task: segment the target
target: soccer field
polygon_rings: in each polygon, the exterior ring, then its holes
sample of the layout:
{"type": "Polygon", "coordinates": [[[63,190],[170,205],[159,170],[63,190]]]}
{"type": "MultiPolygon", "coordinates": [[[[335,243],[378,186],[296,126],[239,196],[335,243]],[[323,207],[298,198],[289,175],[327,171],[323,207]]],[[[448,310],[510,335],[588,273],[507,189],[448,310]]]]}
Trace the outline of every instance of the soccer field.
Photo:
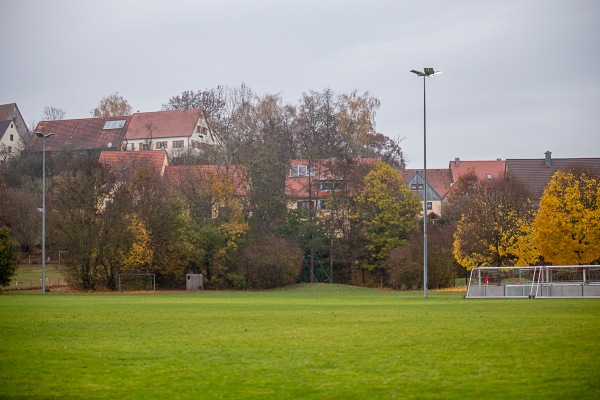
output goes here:
{"type": "Polygon", "coordinates": [[[600,300],[592,299],[465,300],[462,293],[431,292],[426,300],[417,292],[395,292],[336,285],[314,284],[273,291],[130,294],[45,295],[4,293],[0,295],[1,340],[0,345],[0,398],[171,399],[390,399],[515,399],[600,399],[600,300]]]}

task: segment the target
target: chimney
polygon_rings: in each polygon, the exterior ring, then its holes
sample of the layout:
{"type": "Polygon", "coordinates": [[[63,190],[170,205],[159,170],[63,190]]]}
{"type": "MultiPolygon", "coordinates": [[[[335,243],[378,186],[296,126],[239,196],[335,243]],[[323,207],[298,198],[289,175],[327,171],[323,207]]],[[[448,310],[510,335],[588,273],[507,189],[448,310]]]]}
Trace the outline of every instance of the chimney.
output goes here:
{"type": "Polygon", "coordinates": [[[551,168],[552,164],[552,162],[551,158],[552,152],[551,151],[547,151],[543,154],[545,154],[545,163],[547,168],[551,168]]]}
{"type": "Polygon", "coordinates": [[[460,166],[460,159],[461,158],[457,157],[455,159],[455,164],[457,167],[460,166]]]}

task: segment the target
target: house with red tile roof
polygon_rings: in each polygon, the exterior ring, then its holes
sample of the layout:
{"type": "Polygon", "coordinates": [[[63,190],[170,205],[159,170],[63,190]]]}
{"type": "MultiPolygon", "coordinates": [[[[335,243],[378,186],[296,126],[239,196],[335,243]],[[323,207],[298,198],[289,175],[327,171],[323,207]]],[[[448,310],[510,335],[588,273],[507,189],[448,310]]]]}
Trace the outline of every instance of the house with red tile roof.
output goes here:
{"type": "Polygon", "coordinates": [[[141,151],[133,152],[111,151],[104,151],[100,153],[99,163],[107,166],[110,170],[118,179],[123,181],[129,179],[131,175],[143,167],[149,167],[155,172],[157,176],[163,177],[165,170],[168,165],[168,159],[165,151],[141,151]]]}
{"type": "MultiPolygon", "coordinates": [[[[46,137],[46,150],[50,152],[67,150],[86,151],[124,150],[135,151],[150,150],[165,151],[170,156],[177,157],[187,149],[200,149],[204,146],[213,145],[218,143],[217,139],[208,126],[204,118],[202,110],[182,110],[135,113],[131,116],[45,121],[39,123],[36,130],[46,135],[52,132],[51,136],[46,137]]],[[[42,139],[33,134],[29,141],[30,148],[34,151],[42,151],[42,139]]]]}
{"type": "Polygon", "coordinates": [[[341,198],[353,196],[353,187],[352,182],[360,178],[380,160],[376,158],[352,159],[345,163],[335,160],[319,160],[311,162],[307,160],[292,160],[288,166],[285,185],[285,195],[288,200],[288,209],[294,209],[315,210],[320,211],[327,210],[327,199],[332,196],[341,198]]]}
{"type": "MultiPolygon", "coordinates": [[[[132,116],[123,116],[121,117],[91,118],[63,120],[43,121],[39,122],[35,130],[45,135],[52,134],[46,137],[46,151],[51,152],[68,151],[99,151],[119,149],[129,122],[132,116]]],[[[28,144],[29,148],[33,151],[42,151],[42,141],[44,140],[36,135],[32,135],[28,144]]]]}
{"type": "Polygon", "coordinates": [[[411,169],[401,170],[404,179],[410,190],[416,193],[423,203],[425,191],[427,195],[427,213],[429,217],[436,218],[442,216],[442,204],[446,196],[449,192],[453,183],[451,169],[427,169],[427,181],[425,184],[424,174],[424,170],[411,169]]]}
{"type": "Polygon", "coordinates": [[[477,177],[481,180],[491,180],[500,178],[505,171],[506,167],[506,162],[500,159],[490,161],[492,160],[476,161],[464,161],[456,157],[454,161],[450,161],[449,165],[452,175],[452,182],[456,182],[461,175],[470,171],[474,171],[477,177]]]}
{"type": "Polygon", "coordinates": [[[176,110],[136,113],[132,115],[122,143],[122,149],[130,151],[149,150],[165,150],[170,156],[177,157],[187,149],[200,149],[204,146],[216,145],[219,141],[209,127],[204,117],[202,109],[189,109],[187,110],[176,110]]]}

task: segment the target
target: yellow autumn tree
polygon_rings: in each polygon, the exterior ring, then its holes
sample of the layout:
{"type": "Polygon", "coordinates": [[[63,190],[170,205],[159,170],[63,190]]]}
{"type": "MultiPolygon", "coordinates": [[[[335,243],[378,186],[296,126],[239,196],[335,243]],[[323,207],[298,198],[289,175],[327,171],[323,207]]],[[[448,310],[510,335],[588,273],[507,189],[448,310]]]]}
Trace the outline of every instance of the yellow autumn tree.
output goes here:
{"type": "Polygon", "coordinates": [[[528,227],[532,222],[534,217],[533,206],[529,198],[529,193],[522,183],[506,174],[491,181],[480,181],[471,187],[469,194],[462,201],[462,215],[457,225],[457,229],[454,235],[453,254],[458,263],[469,270],[479,266],[509,266],[535,263],[536,254],[534,249],[528,241],[528,227]]]}
{"type": "Polygon", "coordinates": [[[154,254],[151,245],[151,236],[149,231],[140,217],[136,214],[130,214],[125,217],[128,222],[128,226],[127,230],[130,232],[132,239],[131,245],[127,253],[123,255],[123,269],[130,271],[140,271],[152,264],[154,254]]]}
{"type": "Polygon", "coordinates": [[[546,261],[555,265],[584,265],[600,260],[600,178],[598,174],[582,169],[574,169],[569,171],[558,171],[554,174],[541,199],[538,213],[534,223],[535,232],[534,243],[546,261]]]}
{"type": "Polygon", "coordinates": [[[369,270],[378,269],[390,250],[405,243],[412,231],[418,227],[419,216],[421,209],[419,197],[408,188],[399,172],[391,166],[382,162],[378,162],[373,170],[364,177],[364,186],[355,199],[358,212],[353,218],[361,222],[370,258],[362,267],[369,270]]]}

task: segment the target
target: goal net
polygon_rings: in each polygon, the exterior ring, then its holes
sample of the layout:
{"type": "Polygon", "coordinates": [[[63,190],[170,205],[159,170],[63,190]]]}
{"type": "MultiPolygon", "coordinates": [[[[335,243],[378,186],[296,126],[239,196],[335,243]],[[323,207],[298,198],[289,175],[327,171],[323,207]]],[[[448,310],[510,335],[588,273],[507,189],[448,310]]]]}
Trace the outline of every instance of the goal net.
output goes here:
{"type": "Polygon", "coordinates": [[[471,271],[466,298],[533,298],[537,297],[548,298],[563,298],[600,297],[600,265],[585,265],[583,266],[546,266],[524,267],[483,267],[475,268],[471,271]]]}
{"type": "Polygon", "coordinates": [[[147,291],[151,290],[155,291],[155,274],[151,273],[123,273],[118,275],[118,288],[119,292],[124,291],[147,291]]]}

